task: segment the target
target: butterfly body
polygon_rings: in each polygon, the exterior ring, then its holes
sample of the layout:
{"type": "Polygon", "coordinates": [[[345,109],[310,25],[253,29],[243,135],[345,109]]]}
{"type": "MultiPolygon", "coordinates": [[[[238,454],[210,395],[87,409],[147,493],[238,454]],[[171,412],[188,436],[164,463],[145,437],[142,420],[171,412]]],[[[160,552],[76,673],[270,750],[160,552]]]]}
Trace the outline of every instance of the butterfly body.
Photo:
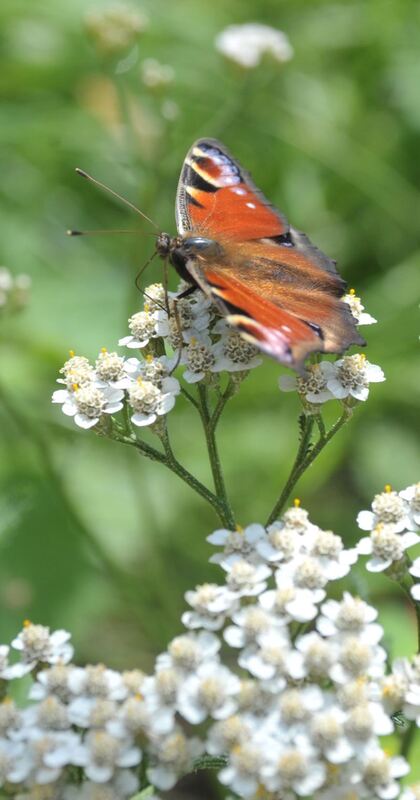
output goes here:
{"type": "Polygon", "coordinates": [[[352,344],[363,344],[348,305],[341,300],[347,285],[336,271],[335,263],[311,243],[305,235],[292,228],[282,214],[272,206],[223,145],[215,140],[205,139],[194,143],[184,162],[177,191],[176,212],[178,237],[162,234],[158,237],[157,252],[164,258],[168,258],[183,279],[202,290],[215,303],[230,325],[238,329],[244,337],[277,360],[302,372],[305,358],[312,352],[341,353],[352,344]]]}

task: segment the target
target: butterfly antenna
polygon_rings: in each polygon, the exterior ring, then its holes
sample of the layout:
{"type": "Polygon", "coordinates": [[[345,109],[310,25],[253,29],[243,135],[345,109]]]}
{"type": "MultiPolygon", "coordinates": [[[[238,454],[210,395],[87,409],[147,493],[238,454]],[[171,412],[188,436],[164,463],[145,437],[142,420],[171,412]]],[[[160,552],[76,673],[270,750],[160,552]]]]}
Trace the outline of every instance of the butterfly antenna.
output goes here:
{"type": "MultiPolygon", "coordinates": [[[[156,250],[148,260],[147,260],[138,273],[135,279],[135,285],[138,290],[146,297],[146,294],[139,284],[140,279],[146,269],[157,255],[157,251],[156,250]]],[[[155,301],[153,300],[153,302],[157,302],[155,301]]]]}
{"type": "Polygon", "coordinates": [[[126,234],[147,235],[156,236],[156,234],[150,232],[146,232],[137,230],[124,229],[104,230],[77,230],[71,229],[66,231],[67,235],[72,237],[77,236],[106,235],[111,234],[126,234]]]}
{"type": "Polygon", "coordinates": [[[75,170],[77,174],[93,183],[102,189],[108,192],[125,204],[151,224],[156,230],[160,230],[159,229],[158,225],[132,203],[128,200],[120,195],[112,189],[100,181],[94,178],[86,172],[80,168],[76,168],[75,170]]]}

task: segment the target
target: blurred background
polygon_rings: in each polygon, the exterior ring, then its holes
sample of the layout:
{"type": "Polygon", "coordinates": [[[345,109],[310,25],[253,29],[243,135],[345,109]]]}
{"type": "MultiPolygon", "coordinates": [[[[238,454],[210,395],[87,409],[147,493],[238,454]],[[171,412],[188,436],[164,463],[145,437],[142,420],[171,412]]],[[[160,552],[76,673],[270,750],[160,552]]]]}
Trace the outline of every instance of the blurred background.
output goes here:
{"type": "MultiPolygon", "coordinates": [[[[74,167],[82,167],[140,206],[162,229],[175,233],[174,199],[182,161],[193,140],[202,135],[221,138],[251,173],[266,195],[338,263],[341,273],[379,323],[361,331],[368,339],[367,357],[384,368],[387,382],[372,386],[370,397],[297,487],[297,492],[314,521],[353,542],[357,538],[356,515],[387,482],[398,490],[417,480],[416,423],[418,419],[419,382],[415,367],[420,254],[419,250],[420,6],[413,0],[322,2],[318,0],[176,0],[135,0],[110,12],[106,2],[51,0],[2,0],[0,11],[0,43],[3,65],[0,71],[0,262],[14,275],[30,275],[32,285],[26,306],[17,313],[0,307],[0,641],[8,641],[26,619],[72,630],[79,662],[102,661],[115,668],[152,667],[154,657],[179,630],[185,590],[203,581],[219,579],[217,568],[208,564],[210,549],[204,538],[219,524],[209,509],[170,473],[120,446],[75,427],[49,399],[69,348],[94,359],[102,345],[111,350],[127,331],[127,319],[143,302],[133,280],[154,249],[151,236],[116,236],[68,239],[66,228],[149,228],[126,208],[75,175],[74,167]],[[266,57],[256,69],[243,68],[216,50],[214,37],[229,24],[256,21],[284,30],[295,51],[287,64],[266,57]]],[[[297,438],[298,398],[278,391],[279,365],[267,359],[262,367],[252,372],[220,421],[219,440],[229,488],[241,524],[265,519],[293,461],[297,438]]],[[[350,587],[379,604],[393,656],[414,651],[415,623],[401,593],[383,576],[370,577],[361,567],[350,587]]],[[[181,398],[168,419],[178,457],[206,483],[210,479],[200,427],[181,398]]],[[[162,279],[162,264],[155,260],[144,275],[144,285],[162,279]]],[[[329,421],[338,413],[338,405],[330,404],[329,421]]]]}

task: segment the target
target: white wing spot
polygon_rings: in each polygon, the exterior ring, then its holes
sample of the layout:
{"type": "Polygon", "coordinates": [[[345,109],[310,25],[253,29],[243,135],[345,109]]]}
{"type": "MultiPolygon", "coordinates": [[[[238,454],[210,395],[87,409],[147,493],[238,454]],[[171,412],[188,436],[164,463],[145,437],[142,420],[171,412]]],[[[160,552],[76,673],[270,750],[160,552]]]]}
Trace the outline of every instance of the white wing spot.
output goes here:
{"type": "Polygon", "coordinates": [[[246,205],[248,207],[252,209],[256,209],[256,205],[255,204],[251,202],[247,202],[246,205]]]}

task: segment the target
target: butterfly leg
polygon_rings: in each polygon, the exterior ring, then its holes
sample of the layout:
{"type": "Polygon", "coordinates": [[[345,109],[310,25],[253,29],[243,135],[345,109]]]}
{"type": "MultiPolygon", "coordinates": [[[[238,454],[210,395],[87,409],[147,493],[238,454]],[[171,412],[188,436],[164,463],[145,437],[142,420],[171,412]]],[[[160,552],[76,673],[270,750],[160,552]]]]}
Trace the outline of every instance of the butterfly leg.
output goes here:
{"type": "Polygon", "coordinates": [[[177,296],[177,300],[183,299],[190,296],[192,293],[196,291],[198,287],[195,285],[191,285],[177,296]]]}

